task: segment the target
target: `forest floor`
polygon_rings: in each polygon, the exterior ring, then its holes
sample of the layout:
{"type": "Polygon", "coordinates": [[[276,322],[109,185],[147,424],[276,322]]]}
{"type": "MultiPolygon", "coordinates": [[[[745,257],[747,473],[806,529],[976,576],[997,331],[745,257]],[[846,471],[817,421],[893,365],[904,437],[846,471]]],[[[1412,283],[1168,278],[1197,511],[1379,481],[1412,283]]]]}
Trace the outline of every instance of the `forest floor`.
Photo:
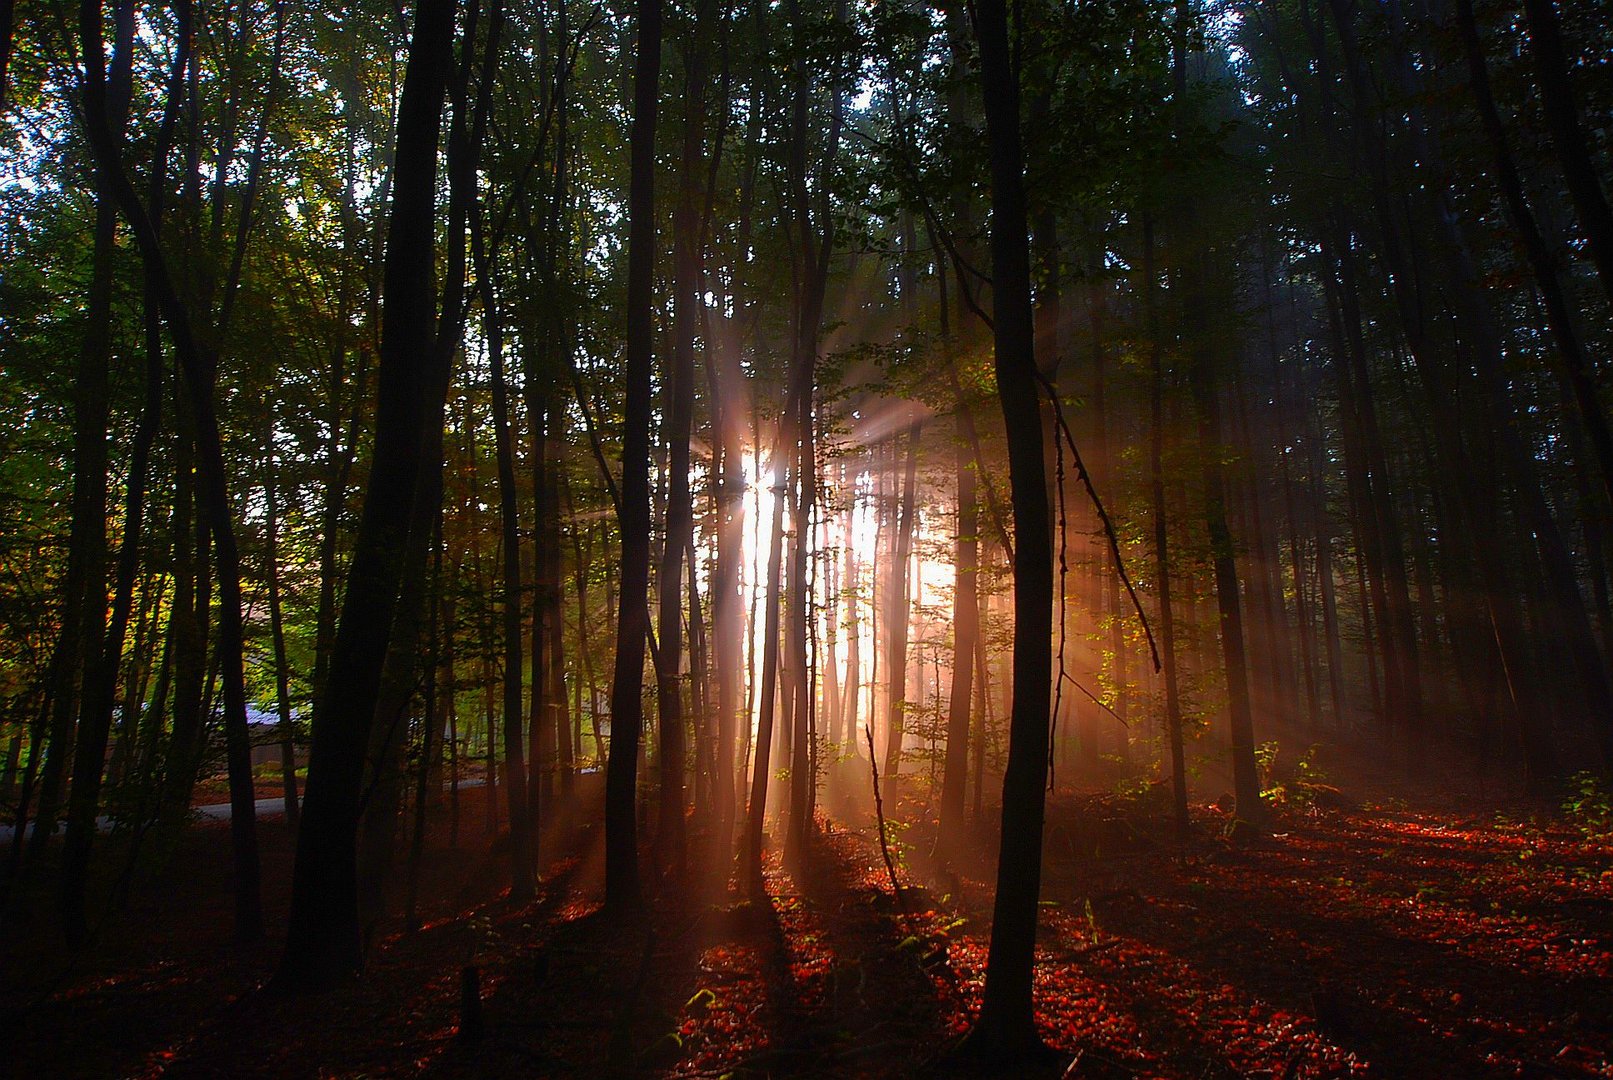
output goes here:
{"type": "MultiPolygon", "coordinates": [[[[829,1077],[961,1074],[949,1055],[978,1007],[990,924],[990,857],[950,868],[931,859],[935,828],[899,790],[889,800],[902,895],[896,903],[871,821],[831,822],[799,878],[771,866],[765,905],[722,891],[676,903],[658,901],[645,923],[623,927],[599,919],[600,841],[597,827],[561,827],[546,837],[549,866],[536,903],[515,909],[501,890],[507,852],[487,851],[484,790],[464,794],[457,849],[442,829],[429,840],[417,932],[394,926],[374,943],[367,972],[334,994],[306,1000],[272,1000],[257,991],[272,971],[288,900],[292,846],[283,821],[266,818],[261,831],[270,940],[253,948],[232,946],[228,826],[195,825],[160,865],[134,871],[89,950],[68,955],[46,919],[0,927],[0,1014],[12,1017],[0,1074],[28,1077],[576,1076],[829,1077]],[[470,963],[480,975],[483,1033],[473,1041],[460,1033],[461,970],[470,963]]],[[[1542,804],[1449,791],[1415,797],[1323,788],[1279,808],[1270,837],[1238,849],[1219,839],[1220,811],[1195,805],[1196,839],[1179,851],[1163,826],[1159,787],[1061,796],[1050,801],[1036,998],[1042,1034],[1059,1054],[1036,1068],[1002,1068],[1000,1075],[1086,1078],[1613,1077],[1613,839],[1542,804]]]]}

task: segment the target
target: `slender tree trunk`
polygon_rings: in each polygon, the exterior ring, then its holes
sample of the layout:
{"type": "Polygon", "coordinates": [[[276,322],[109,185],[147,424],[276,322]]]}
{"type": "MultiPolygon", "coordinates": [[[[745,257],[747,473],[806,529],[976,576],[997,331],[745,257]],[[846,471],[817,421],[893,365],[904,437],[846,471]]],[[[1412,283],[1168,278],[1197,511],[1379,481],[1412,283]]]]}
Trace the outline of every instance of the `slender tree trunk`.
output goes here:
{"type": "Polygon", "coordinates": [[[521,589],[520,542],[514,459],[514,436],[509,415],[509,395],[506,381],[502,330],[490,268],[483,259],[478,275],[482,294],[485,336],[491,368],[503,570],[500,599],[503,639],[503,735],[507,768],[506,789],[510,814],[511,902],[527,903],[534,894],[534,865],[533,822],[522,736],[523,688],[523,639],[521,589]]]}
{"type": "Polygon", "coordinates": [[[816,546],[822,560],[823,585],[820,604],[824,617],[824,630],[821,701],[822,730],[829,741],[840,744],[842,726],[840,712],[843,699],[839,658],[841,590],[839,576],[841,563],[835,556],[838,552],[834,530],[837,516],[830,508],[835,498],[842,497],[845,489],[844,465],[841,461],[832,496],[825,500],[826,507],[818,522],[816,546]]]}
{"type": "MultiPolygon", "coordinates": [[[[977,589],[979,566],[978,544],[979,514],[973,462],[961,433],[955,444],[957,504],[953,601],[953,651],[946,748],[941,801],[942,835],[956,838],[962,835],[973,685],[974,656],[979,646],[979,607],[977,589]]],[[[959,410],[968,407],[959,401],[959,410]]]]}
{"type": "MultiPolygon", "coordinates": [[[[122,167],[106,96],[106,77],[102,65],[101,17],[99,4],[87,1],[81,10],[81,38],[88,71],[85,83],[85,118],[99,173],[111,188],[122,214],[131,226],[148,272],[155,275],[157,290],[183,372],[197,427],[200,490],[215,548],[220,594],[219,658],[225,687],[225,726],[232,806],[231,831],[234,860],[237,938],[254,941],[263,931],[243,668],[243,631],[239,561],[214,398],[217,357],[203,352],[193,334],[190,313],[177,294],[152,222],[122,167]]],[[[220,328],[227,324],[227,315],[220,315],[220,328]]]]}
{"type": "Polygon", "coordinates": [[[647,601],[650,542],[649,440],[652,406],[654,247],[654,153],[662,32],[662,0],[638,0],[629,197],[626,400],[623,435],[620,527],[622,552],[617,644],[611,699],[612,732],[606,779],[606,909],[614,914],[635,915],[644,907],[638,861],[636,798],[638,762],[643,725],[643,671],[649,627],[647,601]]]}
{"type": "Polygon", "coordinates": [[[62,880],[63,926],[70,944],[77,945],[84,935],[80,881],[86,871],[102,765],[93,729],[75,733],[74,726],[84,696],[99,678],[106,614],[107,429],[110,415],[109,386],[112,305],[118,200],[111,169],[122,170],[120,155],[132,88],[131,70],[135,15],[133,3],[121,0],[114,9],[114,46],[109,70],[105,59],[101,3],[80,7],[81,35],[92,35],[96,56],[87,59],[89,84],[81,88],[85,106],[101,110],[94,120],[106,133],[95,167],[95,218],[92,232],[90,278],[73,395],[73,467],[67,564],[62,593],[61,625],[49,733],[40,774],[39,803],[29,854],[36,859],[54,836],[71,763],[80,818],[87,803],[89,827],[69,825],[70,836],[62,880]]]}
{"type": "Polygon", "coordinates": [[[264,490],[265,498],[264,538],[265,546],[265,574],[269,607],[271,639],[275,669],[275,686],[279,725],[283,801],[287,825],[295,831],[299,821],[299,813],[293,719],[290,699],[289,670],[282,613],[278,543],[279,508],[274,437],[273,408],[268,412],[264,490]]]}
{"type": "MultiPolygon", "coordinates": [[[[418,929],[418,885],[423,857],[428,807],[440,798],[440,792],[431,791],[437,773],[433,766],[442,753],[436,739],[440,703],[438,689],[440,671],[442,667],[444,628],[442,616],[443,602],[443,554],[442,521],[439,513],[434,529],[429,586],[429,609],[424,684],[422,688],[425,706],[420,757],[416,777],[414,816],[407,873],[407,897],[405,907],[405,924],[410,933],[418,929]]],[[[447,681],[451,684],[451,669],[447,681]]]]}
{"type": "Polygon", "coordinates": [[[172,517],[174,596],[170,611],[169,645],[172,654],[173,718],[159,806],[159,826],[168,833],[186,819],[199,763],[196,752],[204,733],[202,702],[206,672],[207,615],[210,605],[210,578],[206,571],[206,525],[194,519],[194,442],[190,410],[179,403],[175,410],[174,468],[176,479],[172,517]]]}
{"type": "Polygon", "coordinates": [[[844,687],[845,698],[842,713],[844,728],[842,740],[846,753],[853,758],[859,757],[857,736],[859,708],[862,690],[860,566],[854,539],[857,515],[857,502],[854,483],[847,503],[845,566],[842,588],[847,608],[847,645],[844,687]]]}
{"type": "Polygon", "coordinates": [[[975,7],[991,177],[991,246],[995,303],[994,328],[997,384],[1007,435],[1015,527],[1013,700],[992,931],[981,1011],[967,1047],[984,1060],[1014,1059],[1040,1048],[1031,1006],[1048,752],[1048,715],[1050,707],[1053,585],[1051,540],[1032,309],[1017,75],[1011,62],[1006,4],[1001,0],[979,0],[975,7]]]}
{"type": "Polygon", "coordinates": [[[460,346],[465,320],[466,227],[478,211],[475,188],[476,154],[484,139],[503,6],[496,0],[488,7],[489,25],[482,61],[482,78],[474,112],[468,100],[469,75],[475,59],[480,7],[470,9],[466,19],[458,71],[448,90],[453,103],[446,156],[448,187],[445,274],[441,315],[435,336],[436,362],[422,387],[420,460],[411,500],[399,590],[370,735],[370,781],[359,851],[359,911],[366,949],[390,902],[391,880],[404,788],[403,769],[419,665],[419,641],[426,616],[426,589],[432,540],[441,511],[443,487],[443,413],[454,355],[460,346]]]}
{"type": "Polygon", "coordinates": [[[1314,520],[1318,588],[1322,617],[1332,721],[1335,730],[1342,730],[1345,716],[1345,701],[1343,687],[1343,652],[1339,623],[1333,560],[1333,532],[1323,479],[1322,437],[1319,430],[1311,434],[1308,466],[1312,500],[1317,509],[1314,520]]]}
{"type": "MultiPolygon", "coordinates": [[[[131,454],[125,500],[123,535],[118,556],[111,619],[102,642],[90,636],[100,633],[104,617],[105,521],[91,523],[88,536],[80,538],[78,513],[99,498],[104,514],[106,490],[106,354],[99,358],[100,412],[91,418],[79,414],[79,406],[95,406],[81,395],[75,406],[75,465],[99,458],[100,488],[81,494],[79,473],[75,470],[72,532],[70,539],[69,595],[73,588],[72,554],[81,541],[80,558],[87,558],[91,576],[84,584],[83,641],[85,649],[82,697],[61,882],[61,915],[69,944],[81,945],[87,933],[86,896],[88,869],[102,782],[101,773],[111,726],[125,636],[131,612],[142,542],[147,475],[162,406],[162,350],[153,285],[146,281],[146,381],[144,403],[131,454]],[[86,422],[100,424],[100,430],[87,435],[96,445],[80,444],[86,422]]],[[[132,46],[132,13],[126,7],[118,13],[118,38],[113,64],[119,145],[131,87],[127,56],[132,46]]],[[[177,114],[185,67],[189,60],[188,35],[182,27],[158,141],[164,160],[177,114]]],[[[96,267],[92,266],[90,330],[81,363],[94,364],[89,354],[96,348],[109,355],[109,307],[98,307],[96,267]]],[[[152,229],[160,228],[162,168],[152,181],[152,229]]],[[[97,199],[110,203],[111,193],[103,182],[97,199]]]]}
{"type": "Polygon", "coordinates": [[[947,734],[941,798],[942,835],[955,845],[963,832],[975,655],[980,648],[979,569],[979,512],[976,477],[971,451],[973,420],[957,379],[945,268],[938,268],[941,335],[954,393],[957,422],[954,444],[957,510],[954,555],[952,679],[949,693],[947,734]]]}
{"type": "Polygon", "coordinates": [[[744,861],[741,876],[753,899],[759,899],[765,890],[762,866],[763,827],[767,803],[778,679],[781,595],[780,574],[783,557],[783,527],[785,492],[785,446],[781,432],[780,444],[774,448],[772,517],[767,563],[762,666],[744,861]]]}
{"type": "MultiPolygon", "coordinates": [[[[1236,817],[1257,830],[1263,823],[1249,692],[1242,605],[1235,561],[1235,548],[1227,520],[1220,399],[1217,384],[1218,336],[1210,326],[1213,301],[1208,293],[1218,268],[1208,265],[1207,253],[1192,251],[1202,240],[1196,233],[1196,212],[1191,195],[1180,200],[1177,245],[1181,250],[1185,324],[1191,336],[1189,381],[1197,404],[1205,519],[1215,576],[1221,647],[1229,702],[1236,817]]],[[[1178,26],[1173,47],[1173,71],[1176,100],[1184,110],[1187,90],[1186,33],[1191,0],[1178,3],[1178,26]]]]}
{"type": "Polygon", "coordinates": [[[544,512],[540,529],[540,555],[546,568],[542,576],[544,591],[543,605],[544,639],[548,648],[548,660],[544,677],[546,705],[553,723],[561,801],[569,804],[574,791],[576,776],[576,756],[567,696],[563,575],[563,562],[560,547],[562,535],[559,504],[563,441],[562,434],[565,414],[557,395],[543,394],[543,403],[547,410],[545,482],[542,494],[544,512]]]}
{"type": "Polygon", "coordinates": [[[8,96],[8,68],[13,49],[15,0],[0,0],[0,111],[4,111],[8,96]]]}
{"type": "Polygon", "coordinates": [[[1145,215],[1143,222],[1143,264],[1145,316],[1148,325],[1150,376],[1150,443],[1149,454],[1153,540],[1159,609],[1161,657],[1165,687],[1166,727],[1171,767],[1174,824],[1178,843],[1187,842],[1190,826],[1176,642],[1175,617],[1172,601],[1168,527],[1164,480],[1164,345],[1158,320],[1157,281],[1154,265],[1154,238],[1152,218],[1145,215]]]}
{"type": "Polygon", "coordinates": [[[709,5],[702,5],[695,15],[684,51],[684,117],[679,189],[673,217],[673,352],[668,381],[670,404],[667,415],[668,491],[665,539],[659,573],[658,647],[656,676],[660,747],[660,801],[656,847],[680,881],[687,876],[687,847],[685,829],[686,739],[681,668],[683,659],[682,590],[683,558],[693,530],[693,507],[690,486],[690,438],[692,434],[697,324],[703,301],[700,295],[702,248],[699,178],[703,159],[706,67],[700,36],[709,19],[709,5]]]}
{"type": "Polygon", "coordinates": [[[908,427],[907,449],[890,581],[888,587],[887,668],[888,729],[883,772],[888,781],[894,779],[900,772],[906,715],[909,705],[906,694],[910,601],[909,575],[915,524],[917,463],[922,420],[915,419],[908,427]]]}

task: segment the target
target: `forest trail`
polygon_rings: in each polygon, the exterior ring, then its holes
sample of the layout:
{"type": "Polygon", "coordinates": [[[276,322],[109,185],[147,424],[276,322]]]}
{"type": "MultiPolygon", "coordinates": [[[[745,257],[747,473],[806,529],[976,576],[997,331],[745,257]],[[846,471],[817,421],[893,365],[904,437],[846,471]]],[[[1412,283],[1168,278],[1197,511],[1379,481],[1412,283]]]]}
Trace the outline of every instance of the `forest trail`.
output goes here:
{"type": "MultiPolygon", "coordinates": [[[[51,933],[9,936],[0,1003],[22,1024],[7,1070],[17,1076],[602,1076],[904,1076],[946,1073],[947,1052],[977,1009],[988,938],[990,889],[980,866],[951,870],[931,864],[934,828],[898,796],[892,810],[912,823],[895,833],[906,913],[893,900],[870,822],[831,823],[810,873],[798,880],[770,862],[767,903],[660,904],[642,926],[614,927],[597,919],[598,829],[548,837],[552,863],[537,903],[516,911],[500,898],[501,856],[449,851],[438,834],[426,870],[422,930],[385,935],[365,976],[333,997],[277,1003],[255,994],[277,954],[273,943],[215,962],[229,937],[228,854],[221,825],[196,826],[166,870],[135,882],[126,910],[106,922],[97,953],[64,960],[51,933]],[[473,1043],[457,1039],[460,967],[472,958],[481,975],[485,1036],[473,1043]]],[[[1288,803],[1268,841],[1236,850],[1215,838],[1216,810],[1195,806],[1200,836],[1179,858],[1163,840],[1154,789],[1130,798],[1094,792],[1050,801],[1037,1007],[1044,1035],[1061,1055],[1045,1074],[1081,1077],[1613,1077],[1613,847],[1556,815],[1497,805],[1461,815],[1397,801],[1338,809],[1288,803]]],[[[290,840],[273,824],[264,833],[270,866],[289,870],[290,840]]],[[[482,835],[481,799],[464,799],[461,840],[482,835]]],[[[272,896],[271,925],[284,913],[285,896],[272,896]]]]}

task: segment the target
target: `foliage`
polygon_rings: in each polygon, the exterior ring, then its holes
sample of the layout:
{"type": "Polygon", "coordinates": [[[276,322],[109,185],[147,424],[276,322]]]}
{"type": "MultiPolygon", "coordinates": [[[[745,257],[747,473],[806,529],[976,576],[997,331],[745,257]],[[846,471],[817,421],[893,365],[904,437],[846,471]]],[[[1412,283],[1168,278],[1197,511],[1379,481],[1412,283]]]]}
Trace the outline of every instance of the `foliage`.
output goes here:
{"type": "Polygon", "coordinates": [[[1609,788],[1605,775],[1590,771],[1580,771],[1567,779],[1568,792],[1561,803],[1562,810],[1588,838],[1604,838],[1613,833],[1613,792],[1609,788]]]}
{"type": "Polygon", "coordinates": [[[1257,746],[1256,756],[1261,772],[1261,794],[1263,799],[1275,806],[1287,805],[1298,809],[1309,809],[1315,804],[1318,794],[1325,789],[1330,790],[1327,774],[1318,761],[1322,744],[1312,744],[1295,760],[1291,770],[1278,770],[1279,743],[1272,739],[1257,746]]]}

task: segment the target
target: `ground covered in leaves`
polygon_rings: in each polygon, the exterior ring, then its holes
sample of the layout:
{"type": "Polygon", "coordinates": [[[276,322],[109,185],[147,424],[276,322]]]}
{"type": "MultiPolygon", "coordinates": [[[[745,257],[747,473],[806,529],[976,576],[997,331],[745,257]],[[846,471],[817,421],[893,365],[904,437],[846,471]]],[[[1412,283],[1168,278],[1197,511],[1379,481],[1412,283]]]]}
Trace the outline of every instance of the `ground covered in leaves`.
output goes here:
{"type": "MultiPolygon", "coordinates": [[[[517,910],[500,894],[501,852],[488,853],[479,791],[467,795],[456,849],[434,832],[421,885],[420,929],[387,928],[360,980],[324,998],[283,1001],[260,994],[278,953],[275,940],[244,949],[231,944],[227,828],[197,825],[159,866],[148,856],[114,882],[124,894],[85,953],[65,955],[47,918],[8,917],[0,945],[0,1009],[15,1019],[0,1072],[21,1076],[519,1076],[820,1077],[961,1074],[950,1053],[978,1008],[990,923],[989,858],[953,866],[935,858],[933,828],[913,801],[892,797],[900,896],[893,893],[871,821],[829,821],[810,868],[795,875],[771,865],[765,904],[707,887],[676,903],[659,899],[644,923],[606,923],[597,914],[601,840],[595,827],[558,828],[547,836],[548,868],[537,902],[517,910]],[[465,967],[479,978],[480,1038],[460,1030],[465,967]]],[[[1184,851],[1167,841],[1153,794],[1060,796],[1050,804],[1037,1001],[1042,1033],[1059,1054],[1034,1070],[1004,1067],[1001,1074],[1085,1077],[1613,1077],[1613,841],[1581,820],[1524,802],[1349,800],[1283,808],[1268,839],[1237,849],[1220,840],[1217,810],[1196,806],[1197,836],[1184,851]]],[[[262,828],[270,926],[283,928],[291,850],[285,825],[269,818],[262,828]]]]}

